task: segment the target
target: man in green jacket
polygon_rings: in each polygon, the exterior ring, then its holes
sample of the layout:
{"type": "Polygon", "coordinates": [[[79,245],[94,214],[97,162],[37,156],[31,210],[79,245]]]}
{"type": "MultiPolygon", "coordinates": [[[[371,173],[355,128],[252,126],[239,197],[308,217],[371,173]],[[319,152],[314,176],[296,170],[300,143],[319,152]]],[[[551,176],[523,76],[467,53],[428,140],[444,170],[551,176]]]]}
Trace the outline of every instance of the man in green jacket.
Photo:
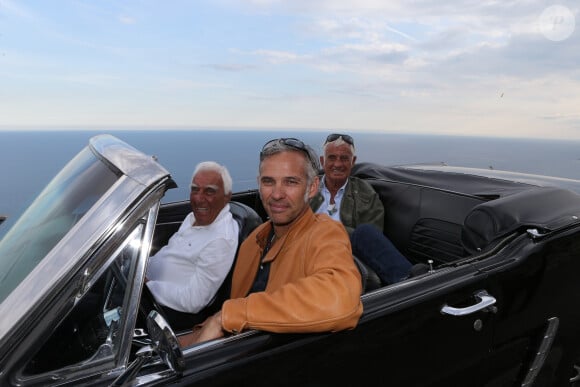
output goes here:
{"type": "Polygon", "coordinates": [[[344,225],[351,239],[353,254],[359,258],[376,272],[383,284],[389,284],[397,282],[407,277],[411,268],[410,263],[383,234],[384,216],[384,208],[379,197],[370,184],[363,180],[349,175],[356,160],[354,141],[351,136],[344,134],[330,134],[323,145],[323,154],[319,158],[324,171],[318,194],[311,199],[310,204],[314,212],[327,214],[344,225]]]}

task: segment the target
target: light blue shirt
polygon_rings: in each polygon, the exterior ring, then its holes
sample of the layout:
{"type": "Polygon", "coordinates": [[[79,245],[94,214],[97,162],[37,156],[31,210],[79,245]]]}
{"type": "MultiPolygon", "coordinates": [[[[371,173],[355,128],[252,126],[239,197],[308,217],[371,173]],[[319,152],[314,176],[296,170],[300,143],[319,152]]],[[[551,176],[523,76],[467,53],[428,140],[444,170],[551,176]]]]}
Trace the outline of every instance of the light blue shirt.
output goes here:
{"type": "Polygon", "coordinates": [[[316,211],[318,213],[324,213],[328,215],[335,220],[340,222],[340,207],[341,203],[348,181],[340,188],[334,198],[335,203],[331,206],[330,201],[331,195],[325,184],[325,175],[321,179],[320,188],[320,192],[325,200],[316,211]]]}

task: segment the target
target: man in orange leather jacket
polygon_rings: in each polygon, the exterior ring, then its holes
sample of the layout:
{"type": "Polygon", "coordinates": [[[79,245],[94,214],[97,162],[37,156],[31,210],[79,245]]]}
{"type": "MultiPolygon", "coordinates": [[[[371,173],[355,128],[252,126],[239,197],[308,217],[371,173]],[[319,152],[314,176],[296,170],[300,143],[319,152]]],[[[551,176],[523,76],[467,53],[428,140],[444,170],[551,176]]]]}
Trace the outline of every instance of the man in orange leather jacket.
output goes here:
{"type": "Polygon", "coordinates": [[[324,214],[314,214],[309,205],[309,199],[318,193],[318,164],[316,154],[300,140],[289,138],[271,140],[265,144],[260,155],[260,164],[258,180],[261,200],[270,219],[255,230],[241,245],[233,275],[231,298],[224,303],[221,311],[206,320],[200,327],[194,328],[194,334],[179,338],[183,346],[220,337],[227,332],[234,333],[249,329],[291,333],[334,331],[355,328],[363,310],[360,298],[362,289],[360,275],[352,257],[349,238],[343,226],[324,214]]]}

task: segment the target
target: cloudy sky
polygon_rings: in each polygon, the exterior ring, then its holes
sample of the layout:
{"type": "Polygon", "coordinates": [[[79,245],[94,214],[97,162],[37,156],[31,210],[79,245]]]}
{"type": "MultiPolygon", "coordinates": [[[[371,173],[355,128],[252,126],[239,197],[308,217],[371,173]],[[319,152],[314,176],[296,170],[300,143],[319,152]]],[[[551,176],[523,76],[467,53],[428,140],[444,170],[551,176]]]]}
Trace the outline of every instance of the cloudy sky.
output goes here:
{"type": "Polygon", "coordinates": [[[169,0],[56,0],[50,1],[0,0],[0,128],[114,128],[118,127],[277,128],[447,134],[580,139],[580,5],[579,1],[509,0],[169,0]]]}

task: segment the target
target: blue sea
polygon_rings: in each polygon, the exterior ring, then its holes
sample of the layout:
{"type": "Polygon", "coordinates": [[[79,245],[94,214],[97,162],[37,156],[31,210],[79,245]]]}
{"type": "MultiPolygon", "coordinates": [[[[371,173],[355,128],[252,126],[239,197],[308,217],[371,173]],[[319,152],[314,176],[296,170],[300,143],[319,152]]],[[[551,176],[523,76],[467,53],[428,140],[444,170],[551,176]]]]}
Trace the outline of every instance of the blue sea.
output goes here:
{"type": "MultiPolygon", "coordinates": [[[[378,133],[357,133],[351,133],[355,139],[358,161],[371,161],[390,165],[428,163],[444,163],[448,165],[485,168],[580,179],[580,141],[521,139],[378,133]]],[[[109,132],[147,154],[155,155],[163,166],[169,170],[179,187],[166,193],[165,202],[188,199],[188,188],[193,168],[199,161],[214,160],[227,166],[234,180],[234,191],[255,188],[259,149],[267,140],[279,137],[298,137],[319,152],[324,139],[329,132],[279,131],[175,130],[117,130],[109,132]]],[[[90,138],[105,131],[0,131],[0,215],[5,215],[15,220],[57,172],[87,144],[90,138]]]]}

